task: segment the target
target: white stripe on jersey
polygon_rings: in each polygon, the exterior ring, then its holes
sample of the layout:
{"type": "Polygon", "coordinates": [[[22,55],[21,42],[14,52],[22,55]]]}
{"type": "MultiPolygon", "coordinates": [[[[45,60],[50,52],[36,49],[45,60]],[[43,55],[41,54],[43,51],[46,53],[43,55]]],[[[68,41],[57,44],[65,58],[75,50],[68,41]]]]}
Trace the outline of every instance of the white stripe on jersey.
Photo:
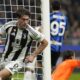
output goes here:
{"type": "MultiPolygon", "coordinates": [[[[10,40],[9,37],[10,39],[10,35],[8,35],[7,43],[6,44],[4,53],[7,51],[10,40]]],[[[8,32],[8,34],[11,33],[12,28],[10,28],[8,32]]]]}
{"type": "MultiPolygon", "coordinates": [[[[4,59],[5,53],[7,52],[10,40],[10,38],[9,40],[10,36],[9,34],[7,41],[4,51],[4,52],[2,56],[2,62],[4,59]]],[[[10,28],[8,32],[9,33],[11,33],[12,28],[10,28]]],[[[0,30],[1,30],[1,29],[0,28],[0,30]]]]}

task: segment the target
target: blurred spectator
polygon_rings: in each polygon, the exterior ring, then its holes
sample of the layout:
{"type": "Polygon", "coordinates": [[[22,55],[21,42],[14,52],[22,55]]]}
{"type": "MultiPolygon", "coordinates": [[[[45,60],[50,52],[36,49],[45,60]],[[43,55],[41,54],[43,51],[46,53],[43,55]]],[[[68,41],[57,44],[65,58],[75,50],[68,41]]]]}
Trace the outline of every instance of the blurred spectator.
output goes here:
{"type": "Polygon", "coordinates": [[[73,31],[73,38],[75,38],[79,39],[80,37],[80,24],[77,28],[76,26],[74,33],[73,31]]]}

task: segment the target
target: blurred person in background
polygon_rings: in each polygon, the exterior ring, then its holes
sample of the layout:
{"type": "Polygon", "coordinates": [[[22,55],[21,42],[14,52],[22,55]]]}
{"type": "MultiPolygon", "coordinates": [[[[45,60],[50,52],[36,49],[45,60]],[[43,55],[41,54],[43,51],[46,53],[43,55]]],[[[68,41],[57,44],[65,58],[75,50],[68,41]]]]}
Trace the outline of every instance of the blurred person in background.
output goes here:
{"type": "Polygon", "coordinates": [[[59,1],[56,0],[52,1],[51,5],[52,3],[52,12],[50,14],[50,32],[51,46],[51,64],[52,68],[55,68],[57,61],[60,55],[60,49],[61,49],[64,37],[64,35],[67,25],[67,17],[63,14],[65,13],[61,12],[61,5],[59,1]]]}
{"type": "MultiPolygon", "coordinates": [[[[12,76],[15,72],[19,70],[23,67],[24,67],[24,62],[26,65],[26,70],[27,70],[24,77],[24,80],[33,80],[33,76],[32,75],[34,71],[35,63],[35,57],[37,57],[37,55],[41,53],[46,47],[48,44],[47,40],[43,37],[45,36],[43,35],[39,32],[34,29],[28,24],[29,22],[30,16],[30,12],[28,10],[24,9],[19,9],[20,10],[17,10],[16,14],[17,16],[17,20],[15,20],[5,23],[0,29],[0,36],[6,33],[7,37],[6,36],[6,41],[5,46],[4,53],[3,53],[0,65],[0,70],[1,68],[0,75],[0,79],[3,80],[9,80],[8,76],[9,77],[12,76]],[[39,41],[40,44],[39,45],[36,50],[32,53],[29,52],[31,44],[33,40],[39,41]]],[[[0,43],[2,43],[1,37],[0,39],[0,43]]]]}
{"type": "Polygon", "coordinates": [[[73,71],[76,67],[80,67],[80,60],[75,59],[75,52],[73,51],[67,51],[63,52],[63,57],[62,61],[64,62],[62,62],[56,66],[55,70],[53,70],[52,74],[51,77],[52,75],[52,80],[69,80],[69,78],[73,71]]]}

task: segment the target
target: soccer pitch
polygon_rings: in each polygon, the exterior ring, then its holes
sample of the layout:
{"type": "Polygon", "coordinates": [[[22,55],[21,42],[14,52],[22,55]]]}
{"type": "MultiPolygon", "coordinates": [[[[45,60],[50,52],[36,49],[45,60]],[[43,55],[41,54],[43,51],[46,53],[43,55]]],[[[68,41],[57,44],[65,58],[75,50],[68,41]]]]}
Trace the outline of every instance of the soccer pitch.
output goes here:
{"type": "Polygon", "coordinates": [[[24,74],[22,73],[18,73],[14,74],[11,80],[23,80],[24,74]]]}
{"type": "MultiPolygon", "coordinates": [[[[80,80],[80,73],[73,73],[70,78],[69,80],[80,80]]],[[[15,74],[12,79],[13,80],[23,80],[23,75],[24,77],[23,73],[18,73],[20,74],[15,74]]]]}
{"type": "Polygon", "coordinates": [[[79,72],[77,73],[73,73],[70,78],[69,80],[80,80],[80,73],[79,72]]]}

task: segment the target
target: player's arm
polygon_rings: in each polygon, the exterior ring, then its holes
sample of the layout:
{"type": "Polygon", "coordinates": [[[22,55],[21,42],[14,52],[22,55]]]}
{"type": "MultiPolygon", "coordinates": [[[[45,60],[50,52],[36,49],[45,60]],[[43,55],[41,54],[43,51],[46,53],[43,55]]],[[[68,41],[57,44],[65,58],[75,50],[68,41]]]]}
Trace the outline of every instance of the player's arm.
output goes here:
{"type": "Polygon", "coordinates": [[[36,51],[33,52],[35,53],[31,54],[35,57],[39,54],[45,49],[48,44],[48,41],[45,39],[43,39],[40,43],[36,50],[36,51]]]}
{"type": "MultiPolygon", "coordinates": [[[[35,52],[38,53],[38,54],[41,53],[45,48],[47,45],[48,43],[47,40],[45,38],[40,42],[39,47],[37,48],[38,50],[37,51],[39,51],[39,52],[35,52]]],[[[42,33],[42,26],[38,26],[38,27],[34,28],[41,33],[42,33]]],[[[38,56],[34,54],[34,56],[38,56]]],[[[42,34],[41,34],[42,35],[42,34]]]]}
{"type": "Polygon", "coordinates": [[[70,65],[73,67],[80,67],[80,60],[79,60],[74,59],[70,61],[69,64],[70,65]]]}
{"type": "Polygon", "coordinates": [[[48,42],[45,38],[44,35],[32,28],[30,28],[30,32],[32,32],[30,34],[33,39],[39,42],[39,44],[37,48],[32,54],[32,55],[26,57],[26,60],[30,61],[34,61],[32,60],[45,49],[48,44],[48,42]],[[33,35],[33,33],[34,33],[34,34],[33,35]]]}
{"type": "Polygon", "coordinates": [[[80,60],[77,60],[77,67],[80,67],[80,60]]]}
{"type": "Polygon", "coordinates": [[[42,26],[39,26],[35,27],[35,30],[39,31],[41,34],[43,31],[43,27],[42,26]]]}
{"type": "Polygon", "coordinates": [[[43,39],[40,43],[36,50],[31,54],[33,55],[30,55],[26,56],[25,60],[28,62],[32,62],[36,56],[42,52],[46,47],[48,45],[48,41],[45,39],[43,39]]]}

